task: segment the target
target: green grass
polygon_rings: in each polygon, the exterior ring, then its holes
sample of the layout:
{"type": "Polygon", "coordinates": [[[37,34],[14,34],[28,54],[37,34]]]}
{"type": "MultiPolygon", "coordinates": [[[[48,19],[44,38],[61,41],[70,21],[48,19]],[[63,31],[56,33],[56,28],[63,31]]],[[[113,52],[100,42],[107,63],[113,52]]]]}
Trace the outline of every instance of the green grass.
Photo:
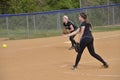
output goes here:
{"type": "Polygon", "coordinates": [[[105,27],[93,27],[93,30],[91,31],[96,32],[100,32],[113,31],[120,30],[120,26],[107,26],[105,27]]]}
{"type": "Polygon", "coordinates": [[[61,35],[61,31],[59,30],[38,30],[35,32],[34,30],[30,30],[29,33],[28,35],[28,33],[25,29],[13,30],[9,30],[9,36],[8,33],[5,31],[7,30],[2,30],[4,29],[0,30],[0,37],[8,38],[10,40],[25,39],[39,38],[46,37],[57,36],[61,35]]]}
{"type": "MultiPolygon", "coordinates": [[[[26,39],[30,38],[28,39],[36,38],[47,37],[56,36],[60,36],[61,34],[61,30],[38,30],[35,32],[34,30],[30,30],[28,35],[28,33],[27,33],[26,29],[21,29],[13,30],[9,30],[9,33],[11,34],[8,35],[6,30],[2,29],[0,29],[0,37],[8,38],[10,40],[22,39],[26,39]]],[[[110,26],[106,27],[93,27],[92,31],[95,32],[100,32],[113,31],[120,30],[120,26],[110,26]]]]}

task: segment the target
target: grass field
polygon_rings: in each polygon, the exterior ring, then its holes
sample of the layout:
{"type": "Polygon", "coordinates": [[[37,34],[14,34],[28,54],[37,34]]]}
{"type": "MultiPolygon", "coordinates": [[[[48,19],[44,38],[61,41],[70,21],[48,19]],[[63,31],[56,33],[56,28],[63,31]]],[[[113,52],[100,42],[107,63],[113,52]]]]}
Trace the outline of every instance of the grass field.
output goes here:
{"type": "Polygon", "coordinates": [[[120,30],[120,26],[107,26],[105,27],[93,27],[93,32],[100,32],[113,31],[120,30]]]}
{"type": "MultiPolygon", "coordinates": [[[[11,40],[22,39],[26,39],[30,38],[28,39],[35,38],[47,37],[56,36],[60,36],[62,31],[60,30],[38,30],[35,32],[34,30],[30,30],[28,31],[25,29],[19,29],[13,30],[9,30],[9,36],[7,32],[7,31],[2,29],[1,31],[0,29],[0,37],[5,37],[11,40]]],[[[107,27],[93,27],[93,30],[91,31],[95,32],[99,32],[112,31],[120,30],[120,26],[109,26],[107,27]]]]}

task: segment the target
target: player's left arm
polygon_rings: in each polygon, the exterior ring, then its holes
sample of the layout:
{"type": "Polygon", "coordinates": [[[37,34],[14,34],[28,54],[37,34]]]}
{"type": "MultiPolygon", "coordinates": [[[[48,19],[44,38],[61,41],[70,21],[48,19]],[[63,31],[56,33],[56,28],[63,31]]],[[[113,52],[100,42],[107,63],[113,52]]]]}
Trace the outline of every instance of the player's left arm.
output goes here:
{"type": "Polygon", "coordinates": [[[67,37],[72,36],[78,33],[79,33],[80,29],[79,27],[78,29],[71,33],[63,36],[67,37]]]}
{"type": "Polygon", "coordinates": [[[70,25],[70,31],[69,29],[70,32],[74,30],[74,29],[73,25],[70,25]]]}
{"type": "Polygon", "coordinates": [[[79,33],[78,43],[80,41],[84,33],[85,27],[86,26],[81,26],[83,27],[79,28],[75,31],[69,34],[63,36],[67,37],[72,36],[78,33],[79,33]]]}

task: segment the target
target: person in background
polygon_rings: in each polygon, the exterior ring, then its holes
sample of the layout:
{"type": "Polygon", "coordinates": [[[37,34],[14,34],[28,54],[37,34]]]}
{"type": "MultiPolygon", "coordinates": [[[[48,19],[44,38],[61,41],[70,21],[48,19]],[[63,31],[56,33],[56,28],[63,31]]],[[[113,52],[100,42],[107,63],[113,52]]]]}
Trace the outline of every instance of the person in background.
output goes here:
{"type": "MultiPolygon", "coordinates": [[[[72,23],[73,22],[69,20],[68,16],[64,15],[63,18],[63,25],[65,29],[70,31],[70,33],[75,32],[73,31],[77,30],[77,26],[76,26],[72,23]]],[[[69,40],[70,40],[72,45],[69,49],[69,50],[74,49],[76,43],[74,39],[75,35],[71,35],[70,37],[69,35],[69,40]]]]}

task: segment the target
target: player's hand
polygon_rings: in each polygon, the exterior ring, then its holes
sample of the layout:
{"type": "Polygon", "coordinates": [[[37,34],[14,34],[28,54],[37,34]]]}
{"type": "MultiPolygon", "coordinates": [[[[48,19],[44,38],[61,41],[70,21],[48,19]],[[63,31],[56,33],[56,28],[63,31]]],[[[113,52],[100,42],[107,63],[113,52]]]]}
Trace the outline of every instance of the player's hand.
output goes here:
{"type": "Polygon", "coordinates": [[[62,33],[65,34],[69,34],[70,32],[70,30],[63,28],[62,33]]]}
{"type": "Polygon", "coordinates": [[[66,29],[67,33],[68,33],[72,32],[68,29],[66,29]]]}
{"type": "Polygon", "coordinates": [[[65,37],[69,37],[68,34],[64,34],[61,36],[65,37]]]}

